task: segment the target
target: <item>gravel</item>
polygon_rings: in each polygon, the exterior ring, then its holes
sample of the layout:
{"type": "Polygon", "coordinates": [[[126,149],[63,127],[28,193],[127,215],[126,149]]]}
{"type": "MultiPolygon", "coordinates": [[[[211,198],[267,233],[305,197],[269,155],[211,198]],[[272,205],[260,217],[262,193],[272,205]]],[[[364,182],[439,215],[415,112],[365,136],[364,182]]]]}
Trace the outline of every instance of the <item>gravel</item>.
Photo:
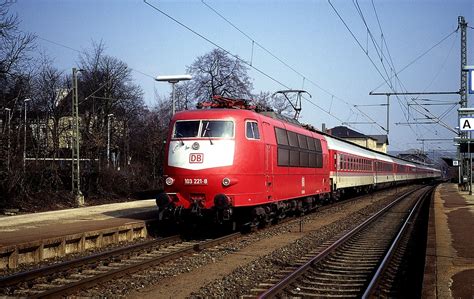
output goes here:
{"type": "Polygon", "coordinates": [[[340,220],[333,222],[307,234],[290,244],[258,258],[252,262],[234,269],[231,274],[220,279],[209,282],[191,294],[191,297],[238,297],[246,294],[259,283],[271,278],[282,269],[295,263],[295,257],[301,257],[310,252],[316,250],[324,243],[352,227],[389,202],[392,197],[383,196],[384,192],[362,198],[358,201],[349,201],[343,204],[325,209],[302,218],[268,228],[242,237],[225,244],[180,258],[149,269],[126,278],[118,279],[111,283],[99,285],[93,289],[80,292],[77,296],[96,297],[128,297],[131,293],[140,294],[140,290],[145,290],[157,285],[166,278],[175,277],[179,280],[179,275],[190,272],[201,267],[199,275],[206,275],[206,265],[225,260],[226,256],[237,252],[250,245],[275,236],[297,231],[301,221],[305,225],[315,220],[332,217],[332,215],[353,210],[349,215],[340,220]],[[368,201],[372,204],[360,210],[356,210],[355,206],[362,200],[368,201]]]}

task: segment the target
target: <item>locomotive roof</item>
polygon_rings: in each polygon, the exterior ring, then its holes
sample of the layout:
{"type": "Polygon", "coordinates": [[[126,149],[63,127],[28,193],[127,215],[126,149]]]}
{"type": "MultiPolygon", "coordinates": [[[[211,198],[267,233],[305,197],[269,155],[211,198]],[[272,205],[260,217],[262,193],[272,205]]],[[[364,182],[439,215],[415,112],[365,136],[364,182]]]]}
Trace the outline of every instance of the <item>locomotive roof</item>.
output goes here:
{"type": "Polygon", "coordinates": [[[249,110],[239,109],[230,109],[218,108],[215,108],[211,109],[205,109],[187,110],[181,111],[176,113],[174,117],[178,118],[179,119],[188,117],[192,115],[192,116],[197,115],[194,117],[198,118],[201,117],[202,119],[202,115],[229,114],[229,116],[234,115],[246,115],[244,114],[252,115],[256,115],[257,113],[253,111],[249,110]]]}

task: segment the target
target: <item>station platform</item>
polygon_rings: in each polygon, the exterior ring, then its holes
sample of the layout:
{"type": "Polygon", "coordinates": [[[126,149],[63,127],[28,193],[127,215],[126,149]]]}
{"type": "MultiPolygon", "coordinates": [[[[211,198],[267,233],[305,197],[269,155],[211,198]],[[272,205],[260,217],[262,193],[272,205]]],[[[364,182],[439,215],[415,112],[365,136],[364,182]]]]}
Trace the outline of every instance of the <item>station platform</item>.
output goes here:
{"type": "Polygon", "coordinates": [[[458,191],[457,184],[445,183],[438,186],[431,204],[428,232],[427,249],[422,296],[424,298],[474,298],[474,196],[465,191],[458,191]]]}
{"type": "Polygon", "coordinates": [[[79,252],[87,249],[147,236],[147,223],[156,219],[158,215],[154,199],[135,201],[78,208],[39,213],[0,217],[0,268],[15,268],[20,264],[40,261],[46,258],[57,257],[70,253],[79,252]]]}

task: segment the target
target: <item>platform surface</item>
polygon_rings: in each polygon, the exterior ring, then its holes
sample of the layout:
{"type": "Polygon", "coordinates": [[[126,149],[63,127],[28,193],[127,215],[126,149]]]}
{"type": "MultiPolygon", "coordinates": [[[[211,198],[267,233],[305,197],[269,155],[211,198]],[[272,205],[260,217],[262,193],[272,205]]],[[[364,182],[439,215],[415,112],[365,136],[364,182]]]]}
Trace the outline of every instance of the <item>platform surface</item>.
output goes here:
{"type": "Polygon", "coordinates": [[[431,208],[424,284],[423,293],[423,298],[474,298],[474,196],[464,191],[459,191],[456,184],[446,183],[438,186],[434,196],[431,208]]]}
{"type": "Polygon", "coordinates": [[[152,219],[157,217],[157,211],[154,198],[148,200],[144,200],[110,204],[70,209],[39,213],[0,217],[0,247],[29,242],[42,238],[51,238],[78,233],[123,225],[128,223],[152,219]]]}

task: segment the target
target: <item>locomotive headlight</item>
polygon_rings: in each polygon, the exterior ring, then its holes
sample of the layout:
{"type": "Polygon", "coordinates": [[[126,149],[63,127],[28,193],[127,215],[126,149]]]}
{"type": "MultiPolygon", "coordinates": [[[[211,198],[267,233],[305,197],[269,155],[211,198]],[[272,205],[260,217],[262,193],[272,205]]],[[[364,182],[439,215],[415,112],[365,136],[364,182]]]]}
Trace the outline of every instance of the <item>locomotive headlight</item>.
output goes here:
{"type": "Polygon", "coordinates": [[[166,185],[170,186],[173,185],[173,184],[175,181],[176,180],[171,177],[167,177],[165,181],[166,185]]]}
{"type": "Polygon", "coordinates": [[[222,185],[226,187],[230,186],[231,182],[232,181],[228,178],[224,178],[222,181],[222,185]]]}

